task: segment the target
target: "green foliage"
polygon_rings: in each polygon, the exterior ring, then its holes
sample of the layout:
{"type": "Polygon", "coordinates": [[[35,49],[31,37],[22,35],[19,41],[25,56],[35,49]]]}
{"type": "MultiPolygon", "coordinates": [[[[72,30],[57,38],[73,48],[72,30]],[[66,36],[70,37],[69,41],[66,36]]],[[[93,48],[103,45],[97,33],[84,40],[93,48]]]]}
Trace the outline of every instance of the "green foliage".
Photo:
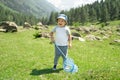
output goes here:
{"type": "Polygon", "coordinates": [[[107,22],[105,23],[101,23],[101,28],[105,28],[104,27],[109,25],[109,23],[107,22]]]}
{"type": "Polygon", "coordinates": [[[57,20],[56,21],[58,14],[57,12],[51,12],[51,13],[48,24],[50,25],[53,24],[55,25],[57,20]]]}
{"type": "Polygon", "coordinates": [[[72,25],[76,27],[79,27],[80,25],[80,23],[78,22],[73,22],[72,25]]]}
{"type": "Polygon", "coordinates": [[[41,33],[39,32],[37,32],[32,35],[36,38],[39,38],[43,36],[39,34],[41,33]]]}
{"type": "Polygon", "coordinates": [[[104,28],[105,27],[105,23],[102,23],[101,26],[101,28],[104,28]]]}
{"type": "Polygon", "coordinates": [[[32,27],[36,30],[39,30],[39,27],[37,26],[32,27]]]}

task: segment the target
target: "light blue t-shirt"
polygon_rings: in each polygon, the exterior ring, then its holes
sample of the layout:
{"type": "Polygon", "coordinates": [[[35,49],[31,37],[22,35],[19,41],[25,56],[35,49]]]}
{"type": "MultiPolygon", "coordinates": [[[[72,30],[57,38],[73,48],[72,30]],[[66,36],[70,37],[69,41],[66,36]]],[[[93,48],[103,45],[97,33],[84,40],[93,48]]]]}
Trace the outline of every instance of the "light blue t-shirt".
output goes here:
{"type": "Polygon", "coordinates": [[[68,35],[71,33],[69,27],[65,26],[66,27],[61,27],[57,26],[51,31],[54,32],[55,32],[55,41],[56,45],[61,46],[67,46],[68,44],[68,35]]]}

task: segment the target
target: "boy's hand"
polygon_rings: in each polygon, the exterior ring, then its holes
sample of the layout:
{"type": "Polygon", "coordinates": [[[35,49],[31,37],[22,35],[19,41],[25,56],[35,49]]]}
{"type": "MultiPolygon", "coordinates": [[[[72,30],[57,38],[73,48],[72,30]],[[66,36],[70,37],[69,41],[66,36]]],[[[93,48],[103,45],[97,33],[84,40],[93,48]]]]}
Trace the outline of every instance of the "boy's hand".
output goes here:
{"type": "Polygon", "coordinates": [[[51,32],[50,35],[51,42],[49,43],[51,44],[55,42],[53,34],[55,33],[51,32]]]}
{"type": "Polygon", "coordinates": [[[51,41],[50,44],[54,43],[55,42],[54,37],[51,37],[51,41]]]}
{"type": "Polygon", "coordinates": [[[54,40],[49,43],[51,44],[55,42],[55,41],[54,40]]]}
{"type": "Polygon", "coordinates": [[[51,42],[55,43],[53,42],[55,42],[54,37],[51,37],[51,42]]]}
{"type": "Polygon", "coordinates": [[[71,42],[69,45],[68,43],[68,47],[71,48],[72,46],[71,42]]]}
{"type": "Polygon", "coordinates": [[[53,42],[50,42],[51,45],[53,42]]]}

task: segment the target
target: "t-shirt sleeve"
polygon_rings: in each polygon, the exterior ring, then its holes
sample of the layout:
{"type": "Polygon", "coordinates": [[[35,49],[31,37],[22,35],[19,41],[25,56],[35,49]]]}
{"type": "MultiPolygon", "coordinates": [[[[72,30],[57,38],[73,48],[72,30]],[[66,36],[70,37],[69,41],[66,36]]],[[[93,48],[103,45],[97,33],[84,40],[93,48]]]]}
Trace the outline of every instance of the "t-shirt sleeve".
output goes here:
{"type": "Polygon", "coordinates": [[[68,27],[66,31],[69,36],[71,33],[70,29],[68,27]]]}
{"type": "Polygon", "coordinates": [[[51,32],[56,32],[56,27],[54,27],[51,32]]]}

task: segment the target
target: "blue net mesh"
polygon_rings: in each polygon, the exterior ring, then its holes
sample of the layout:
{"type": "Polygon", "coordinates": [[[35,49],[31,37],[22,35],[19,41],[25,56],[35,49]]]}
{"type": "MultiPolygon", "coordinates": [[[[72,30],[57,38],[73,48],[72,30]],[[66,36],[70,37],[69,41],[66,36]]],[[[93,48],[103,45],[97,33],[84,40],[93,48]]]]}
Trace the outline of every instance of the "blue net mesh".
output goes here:
{"type": "Polygon", "coordinates": [[[78,66],[74,64],[74,61],[70,58],[66,58],[66,59],[63,63],[63,67],[64,71],[74,73],[78,71],[78,66]]]}

